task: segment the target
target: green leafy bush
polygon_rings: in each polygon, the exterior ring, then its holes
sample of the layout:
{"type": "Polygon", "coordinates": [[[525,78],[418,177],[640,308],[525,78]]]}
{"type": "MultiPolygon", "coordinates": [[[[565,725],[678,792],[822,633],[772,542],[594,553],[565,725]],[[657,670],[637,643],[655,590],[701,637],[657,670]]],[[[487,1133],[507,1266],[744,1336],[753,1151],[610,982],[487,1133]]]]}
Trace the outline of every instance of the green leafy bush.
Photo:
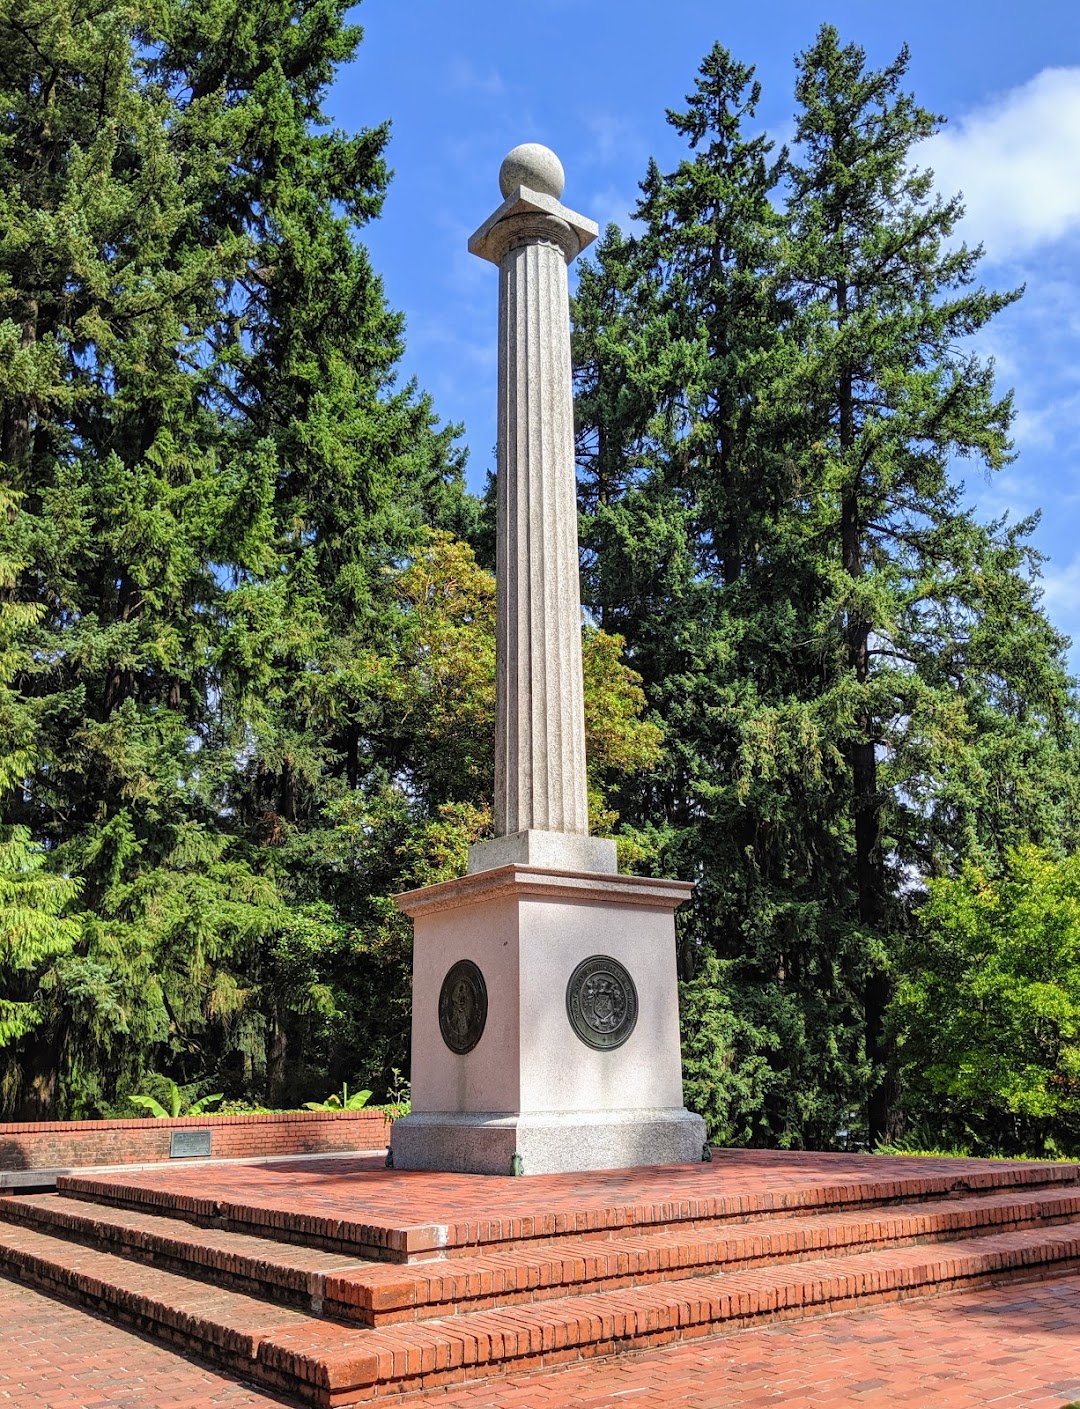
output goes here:
{"type": "Polygon", "coordinates": [[[971,1150],[1034,1155],[1066,1155],[1080,1153],[1080,855],[1058,860],[1032,846],[1010,852],[1003,875],[992,876],[982,867],[966,864],[957,877],[931,880],[916,934],[902,956],[903,973],[891,1014],[907,1108],[913,1119],[940,1129],[942,1140],[971,1150]]]}
{"type": "Polygon", "coordinates": [[[129,1102],[149,1111],[157,1119],[204,1115],[209,1113],[210,1106],[223,1100],[223,1093],[207,1095],[193,1101],[187,1100],[182,1089],[170,1078],[161,1078],[166,1091],[167,1107],[152,1095],[144,1093],[128,1095],[129,1102]]]}
{"type": "Polygon", "coordinates": [[[341,1093],[333,1093],[321,1102],[304,1102],[304,1109],[320,1111],[356,1110],[365,1107],[373,1094],[371,1090],[361,1090],[350,1096],[347,1083],[343,1083],[341,1093]]]}

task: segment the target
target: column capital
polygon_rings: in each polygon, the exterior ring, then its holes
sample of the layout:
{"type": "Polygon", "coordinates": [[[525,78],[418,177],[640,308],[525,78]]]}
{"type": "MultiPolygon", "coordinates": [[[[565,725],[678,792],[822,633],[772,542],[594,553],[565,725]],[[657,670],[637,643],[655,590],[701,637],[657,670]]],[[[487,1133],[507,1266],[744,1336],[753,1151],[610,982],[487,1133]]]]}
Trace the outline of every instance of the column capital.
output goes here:
{"type": "Polygon", "coordinates": [[[548,239],[559,245],[568,264],[599,235],[598,223],[562,205],[560,201],[549,194],[519,184],[469,239],[468,248],[471,253],[498,265],[508,248],[530,239],[548,239]]]}

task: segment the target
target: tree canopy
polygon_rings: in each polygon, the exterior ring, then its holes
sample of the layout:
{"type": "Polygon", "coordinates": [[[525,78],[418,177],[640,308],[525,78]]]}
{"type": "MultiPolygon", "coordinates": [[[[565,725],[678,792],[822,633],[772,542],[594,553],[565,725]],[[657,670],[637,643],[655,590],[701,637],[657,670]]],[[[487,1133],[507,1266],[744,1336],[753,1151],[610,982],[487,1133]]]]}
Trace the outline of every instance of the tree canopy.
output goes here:
{"type": "MultiPolygon", "coordinates": [[[[392,895],[461,872],[468,844],[491,830],[494,646],[490,507],[465,492],[459,433],[399,371],[404,333],[361,241],[387,190],[387,121],[347,134],[326,119],[327,90],[362,39],[342,0],[102,0],[0,0],[0,1111],[22,1115],[114,1113],[152,1077],[165,1090],[292,1105],[347,1083],[385,1094],[408,1066],[410,931],[392,895]]],[[[1012,402],[970,340],[1019,294],[978,285],[979,252],[958,242],[959,200],[937,195],[916,150],[940,122],[906,90],[907,51],[880,69],[826,24],[795,64],[795,135],[789,151],[760,131],[755,72],[716,44],[671,125],[687,148],[675,169],[646,168],[635,234],[611,227],[581,272],[574,312],[590,812],[594,830],[616,836],[623,867],[697,881],[679,931],[686,1094],[719,1141],[794,1146],[866,1145],[914,1123],[989,1149],[1075,1144],[1070,896],[1078,827],[1077,708],[1060,638],[1042,610],[1031,522],[985,522],[964,504],[957,468],[995,472],[1011,459],[1012,402]]]]}
{"type": "Polygon", "coordinates": [[[914,149],[939,123],[903,89],[908,53],[877,71],[827,24],[796,63],[794,148],[780,152],[753,127],[759,89],[752,72],[717,44],[705,59],[685,111],[668,115],[690,152],[672,173],[651,165],[642,183],[638,236],[610,229],[579,288],[576,323],[588,601],[622,635],[670,741],[657,771],[634,779],[622,816],[654,837],[657,865],[698,879],[696,903],[683,928],[687,1057],[694,1085],[724,1138],[817,1146],[851,1138],[878,1141],[904,1121],[885,1017],[925,883],[974,861],[1000,870],[1010,847],[1027,842],[1071,850],[1076,841],[1076,711],[1060,639],[1042,613],[1030,523],[985,523],[963,505],[954,465],[969,458],[991,473],[1009,460],[1012,405],[968,340],[1018,294],[987,291],[974,283],[979,253],[955,240],[960,200],[937,197],[914,149]]]}

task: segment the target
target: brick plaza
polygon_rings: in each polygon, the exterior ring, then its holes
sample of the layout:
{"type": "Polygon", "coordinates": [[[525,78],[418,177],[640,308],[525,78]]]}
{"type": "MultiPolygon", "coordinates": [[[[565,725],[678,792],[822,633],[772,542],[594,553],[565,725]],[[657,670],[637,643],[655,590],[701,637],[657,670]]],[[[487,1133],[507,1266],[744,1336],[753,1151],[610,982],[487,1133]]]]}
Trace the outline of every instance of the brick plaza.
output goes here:
{"type": "Polygon", "coordinates": [[[717,1150],[713,1163],[518,1179],[386,1170],[380,1158],[347,1156],[256,1165],[212,1162],[61,1176],[57,1192],[0,1197],[0,1323],[0,1403],[27,1409],[194,1409],[208,1405],[302,1404],[328,1409],[382,1400],[457,1406],[688,1405],[698,1409],[903,1403],[907,1409],[967,1409],[996,1404],[1062,1409],[1080,1399],[1080,1165],[717,1150]]]}
{"type": "MultiPolygon", "coordinates": [[[[847,1406],[902,1406],[907,1409],[1055,1409],[1080,1398],[1080,1279],[1065,1278],[1026,1286],[987,1289],[733,1333],[670,1348],[401,1398],[402,1409],[422,1403],[440,1409],[556,1409],[572,1405],[587,1409],[673,1409],[673,1405],[697,1409],[843,1409],[847,1406]]],[[[13,1282],[0,1279],[0,1403],[14,1409],[266,1409],[291,1402],[224,1375],[138,1335],[13,1282]]]]}

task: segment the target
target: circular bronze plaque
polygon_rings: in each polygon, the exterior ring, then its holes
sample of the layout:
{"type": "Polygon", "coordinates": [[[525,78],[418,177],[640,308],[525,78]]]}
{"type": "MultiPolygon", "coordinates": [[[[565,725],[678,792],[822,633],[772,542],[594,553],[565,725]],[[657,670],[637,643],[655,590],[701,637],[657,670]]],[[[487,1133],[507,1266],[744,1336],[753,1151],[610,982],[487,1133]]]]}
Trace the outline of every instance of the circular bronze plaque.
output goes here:
{"type": "Polygon", "coordinates": [[[439,1000],[439,1022],[442,1038],[453,1053],[463,1055],[475,1048],[482,1035],[486,1021],[488,1004],[485,980],[479,967],[470,960],[460,960],[451,967],[443,980],[439,1000]]]}
{"type": "Polygon", "coordinates": [[[584,960],[574,971],[567,986],[566,1001],[569,1020],[579,1038],[587,1045],[596,1049],[609,1050],[622,1045],[632,1033],[638,1016],[638,996],[631,976],[623,965],[609,956],[597,955],[584,960]]]}

